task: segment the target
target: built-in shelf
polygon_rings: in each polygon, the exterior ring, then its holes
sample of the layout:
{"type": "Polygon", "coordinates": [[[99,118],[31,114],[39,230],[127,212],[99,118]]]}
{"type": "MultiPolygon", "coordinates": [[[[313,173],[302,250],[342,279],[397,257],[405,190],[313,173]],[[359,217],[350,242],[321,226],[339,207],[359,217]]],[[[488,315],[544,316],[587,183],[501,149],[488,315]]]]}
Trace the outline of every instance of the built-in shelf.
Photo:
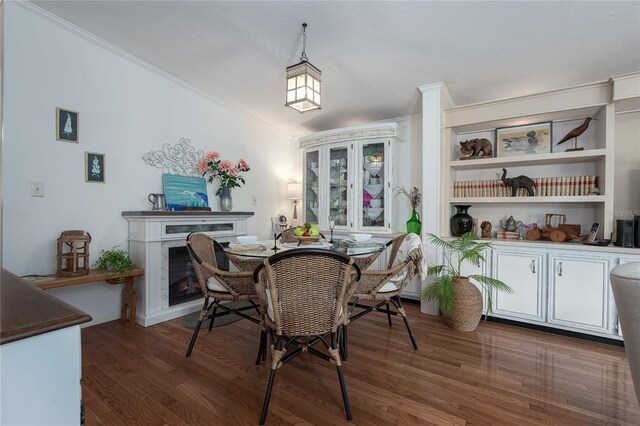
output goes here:
{"type": "Polygon", "coordinates": [[[536,154],[513,157],[507,157],[466,160],[449,161],[449,167],[455,170],[469,170],[486,169],[494,167],[512,167],[536,165],[567,164],[586,163],[593,162],[606,157],[606,149],[595,149],[591,150],[568,152],[561,152],[546,154],[536,154]]]}
{"type": "Polygon", "coordinates": [[[591,195],[589,196],[552,196],[538,197],[534,196],[530,197],[475,197],[453,198],[448,199],[450,204],[512,204],[555,203],[605,203],[605,195],[591,195]]]}

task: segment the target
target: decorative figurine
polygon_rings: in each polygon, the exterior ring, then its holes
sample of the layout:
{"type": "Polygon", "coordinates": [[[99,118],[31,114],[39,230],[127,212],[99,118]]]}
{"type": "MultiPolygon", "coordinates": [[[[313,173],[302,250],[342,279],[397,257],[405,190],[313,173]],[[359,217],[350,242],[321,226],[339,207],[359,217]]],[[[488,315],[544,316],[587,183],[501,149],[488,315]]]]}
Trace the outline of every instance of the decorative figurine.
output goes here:
{"type": "Polygon", "coordinates": [[[492,224],[488,221],[483,221],[481,224],[481,238],[491,238],[492,224]]]}
{"type": "Polygon", "coordinates": [[[574,139],[574,147],[570,149],[566,149],[566,152],[575,151],[581,151],[585,149],[583,147],[577,148],[577,137],[581,135],[586,131],[589,126],[589,124],[592,119],[591,117],[587,117],[583,123],[583,124],[575,128],[566,134],[557,144],[557,146],[571,139],[574,139]]]}
{"type": "Polygon", "coordinates": [[[469,159],[492,157],[493,156],[492,147],[492,143],[487,139],[482,139],[477,138],[469,140],[460,143],[460,152],[464,156],[460,158],[464,160],[469,159]],[[483,152],[481,157],[480,152],[483,152]]]}
{"type": "Polygon", "coordinates": [[[518,188],[526,188],[528,196],[534,196],[534,190],[531,188],[535,187],[535,182],[530,178],[526,176],[522,175],[512,178],[506,178],[506,169],[503,168],[503,174],[501,179],[503,183],[512,188],[512,197],[515,197],[517,192],[518,188]]]}

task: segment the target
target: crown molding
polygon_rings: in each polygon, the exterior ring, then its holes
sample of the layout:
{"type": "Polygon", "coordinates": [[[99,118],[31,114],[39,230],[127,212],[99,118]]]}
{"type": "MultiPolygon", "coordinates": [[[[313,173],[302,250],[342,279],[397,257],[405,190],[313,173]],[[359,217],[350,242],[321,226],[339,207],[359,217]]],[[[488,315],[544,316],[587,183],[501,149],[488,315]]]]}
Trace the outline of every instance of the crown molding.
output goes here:
{"type": "Polygon", "coordinates": [[[447,85],[445,81],[440,82],[418,86],[419,91],[424,94],[425,92],[434,91],[439,91],[444,97],[448,105],[447,109],[456,107],[456,104],[447,85]]]}
{"type": "Polygon", "coordinates": [[[374,123],[361,126],[349,127],[330,130],[317,133],[300,138],[300,148],[304,148],[336,142],[352,140],[359,140],[377,138],[394,138],[400,141],[404,140],[404,129],[395,122],[386,122],[382,123],[374,123]]]}
{"type": "Polygon", "coordinates": [[[211,102],[216,104],[221,107],[242,115],[248,116],[265,124],[291,137],[293,136],[291,133],[267,121],[237,107],[220,100],[210,95],[201,89],[173,74],[146,61],[123,49],[73,24],[29,1],[29,0],[23,1],[14,1],[10,3],[35,14],[43,18],[62,29],[67,31],[81,38],[146,70],[154,73],[211,102]]]}

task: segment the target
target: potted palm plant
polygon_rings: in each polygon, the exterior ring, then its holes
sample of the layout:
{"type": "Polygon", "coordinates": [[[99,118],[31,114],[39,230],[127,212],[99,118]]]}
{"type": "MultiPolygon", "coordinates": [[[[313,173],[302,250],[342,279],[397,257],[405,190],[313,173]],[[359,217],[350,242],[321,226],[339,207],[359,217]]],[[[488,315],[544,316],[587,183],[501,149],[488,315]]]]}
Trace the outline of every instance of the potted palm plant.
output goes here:
{"type": "Polygon", "coordinates": [[[467,261],[477,266],[485,260],[483,251],[492,247],[489,243],[477,241],[478,237],[474,234],[469,232],[454,240],[447,241],[429,233],[430,242],[444,251],[444,257],[446,264],[428,267],[428,275],[436,277],[435,281],[428,286],[422,293],[423,300],[428,301],[438,299],[440,310],[448,323],[452,328],[462,331],[474,331],[482,317],[483,306],[482,292],[470,281],[472,279],[477,282],[486,290],[487,308],[487,315],[492,313],[491,289],[511,293],[512,289],[502,281],[481,275],[462,276],[461,271],[462,264],[467,261]]]}

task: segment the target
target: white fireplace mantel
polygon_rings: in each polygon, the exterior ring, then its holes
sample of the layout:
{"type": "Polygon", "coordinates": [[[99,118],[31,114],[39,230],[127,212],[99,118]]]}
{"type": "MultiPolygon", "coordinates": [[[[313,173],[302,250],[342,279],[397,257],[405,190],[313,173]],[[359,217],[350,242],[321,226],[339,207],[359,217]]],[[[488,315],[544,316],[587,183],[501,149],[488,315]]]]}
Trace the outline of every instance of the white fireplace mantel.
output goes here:
{"type": "Polygon", "coordinates": [[[239,235],[247,235],[247,220],[255,213],[251,212],[192,212],[126,211],[121,213],[129,223],[129,254],[135,264],[145,269],[145,274],[137,283],[138,300],[136,322],[146,327],[182,316],[201,309],[202,299],[194,300],[169,307],[168,249],[185,245],[187,235],[193,231],[202,232],[215,238],[222,243],[232,241],[239,235]]]}

